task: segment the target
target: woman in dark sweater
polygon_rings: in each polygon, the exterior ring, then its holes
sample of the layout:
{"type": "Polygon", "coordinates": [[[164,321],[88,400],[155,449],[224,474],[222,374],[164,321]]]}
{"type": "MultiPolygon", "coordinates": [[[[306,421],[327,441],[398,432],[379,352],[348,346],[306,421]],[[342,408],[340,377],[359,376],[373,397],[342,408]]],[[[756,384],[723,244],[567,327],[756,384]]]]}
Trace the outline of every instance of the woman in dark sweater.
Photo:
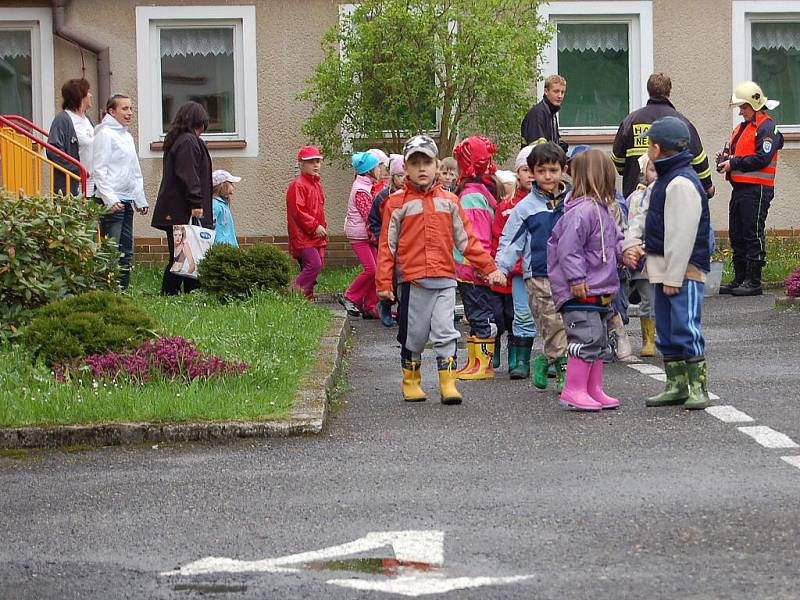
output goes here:
{"type": "Polygon", "coordinates": [[[174,259],[174,249],[173,227],[187,224],[194,219],[199,219],[203,227],[212,228],[212,176],[211,159],[205,143],[200,136],[208,128],[209,118],[205,109],[197,102],[189,101],[179,108],[164,141],[163,175],[151,222],[152,226],[166,232],[169,251],[169,256],[162,283],[161,294],[166,295],[177,295],[180,291],[189,292],[198,286],[197,280],[175,274],[172,270],[174,259]]]}

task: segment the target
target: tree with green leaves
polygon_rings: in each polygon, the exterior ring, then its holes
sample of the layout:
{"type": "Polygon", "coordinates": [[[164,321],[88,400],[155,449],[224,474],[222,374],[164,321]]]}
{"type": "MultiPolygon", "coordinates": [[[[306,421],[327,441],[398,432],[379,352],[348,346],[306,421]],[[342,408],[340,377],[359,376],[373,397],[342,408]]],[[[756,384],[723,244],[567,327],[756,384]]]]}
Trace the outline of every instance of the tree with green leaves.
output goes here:
{"type": "Polygon", "coordinates": [[[311,117],[305,122],[302,132],[323,148],[325,156],[343,158],[345,149],[378,146],[398,153],[408,136],[432,131],[439,141],[441,157],[450,155],[459,138],[479,133],[491,137],[503,157],[520,145],[519,123],[532,102],[542,51],[552,35],[551,27],[543,22],[536,11],[542,0],[364,0],[327,32],[322,42],[325,55],[299,98],[312,103],[311,117]]]}

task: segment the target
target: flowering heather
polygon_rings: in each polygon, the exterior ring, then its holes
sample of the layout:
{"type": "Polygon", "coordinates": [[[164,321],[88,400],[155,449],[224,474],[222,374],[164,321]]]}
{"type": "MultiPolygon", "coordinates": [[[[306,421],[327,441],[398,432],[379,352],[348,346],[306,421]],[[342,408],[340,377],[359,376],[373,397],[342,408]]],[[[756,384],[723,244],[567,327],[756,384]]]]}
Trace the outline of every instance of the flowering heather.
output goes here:
{"type": "Polygon", "coordinates": [[[800,266],[794,272],[785,279],[784,284],[785,289],[788,296],[793,297],[800,297],[800,266]]]}
{"type": "Polygon", "coordinates": [[[249,366],[243,362],[230,362],[213,355],[206,355],[199,352],[191,341],[181,337],[164,337],[154,340],[147,340],[133,351],[128,353],[109,352],[105,354],[95,354],[74,362],[56,364],[53,368],[54,375],[61,382],[72,376],[91,376],[91,380],[109,380],[115,382],[125,381],[142,384],[158,377],[174,380],[192,381],[196,379],[202,380],[244,373],[249,366]]]}

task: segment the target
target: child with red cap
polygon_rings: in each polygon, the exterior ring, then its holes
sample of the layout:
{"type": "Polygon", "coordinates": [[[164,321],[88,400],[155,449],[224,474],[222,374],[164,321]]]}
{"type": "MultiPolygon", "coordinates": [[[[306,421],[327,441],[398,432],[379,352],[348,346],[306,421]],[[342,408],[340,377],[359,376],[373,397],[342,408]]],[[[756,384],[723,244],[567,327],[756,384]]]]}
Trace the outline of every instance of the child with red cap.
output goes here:
{"type": "MultiPolygon", "coordinates": [[[[457,187],[459,202],[473,234],[478,240],[488,255],[492,249],[492,226],[497,206],[495,184],[492,176],[497,170],[491,158],[497,148],[487,137],[473,136],[465,140],[455,147],[453,154],[459,165],[459,177],[457,187]]],[[[493,356],[497,331],[494,314],[492,292],[485,279],[458,249],[454,248],[458,288],[470,326],[470,335],[467,341],[468,357],[467,364],[457,373],[460,380],[494,379],[493,356]]]]}
{"type": "Polygon", "coordinates": [[[292,180],[286,193],[287,220],[289,239],[289,252],[300,263],[301,271],[291,286],[303,293],[308,299],[312,299],[317,277],[322,268],[325,248],[327,244],[327,224],[324,211],[325,196],[320,181],[320,170],[323,157],[320,151],[311,145],[301,148],[297,156],[299,175],[292,180]]]}

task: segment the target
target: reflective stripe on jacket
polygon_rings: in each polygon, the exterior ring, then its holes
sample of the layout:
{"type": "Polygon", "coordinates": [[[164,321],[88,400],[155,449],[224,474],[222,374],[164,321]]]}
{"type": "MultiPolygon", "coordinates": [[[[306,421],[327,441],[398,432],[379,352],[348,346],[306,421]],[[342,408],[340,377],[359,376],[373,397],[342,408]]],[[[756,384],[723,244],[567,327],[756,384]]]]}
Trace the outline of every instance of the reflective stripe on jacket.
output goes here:
{"type": "Polygon", "coordinates": [[[774,121],[766,113],[756,113],[755,121],[741,123],[733,132],[730,139],[731,167],[729,178],[732,182],[770,186],[774,186],[779,149],[783,146],[783,138],[781,134],[775,131],[774,121]]]}

